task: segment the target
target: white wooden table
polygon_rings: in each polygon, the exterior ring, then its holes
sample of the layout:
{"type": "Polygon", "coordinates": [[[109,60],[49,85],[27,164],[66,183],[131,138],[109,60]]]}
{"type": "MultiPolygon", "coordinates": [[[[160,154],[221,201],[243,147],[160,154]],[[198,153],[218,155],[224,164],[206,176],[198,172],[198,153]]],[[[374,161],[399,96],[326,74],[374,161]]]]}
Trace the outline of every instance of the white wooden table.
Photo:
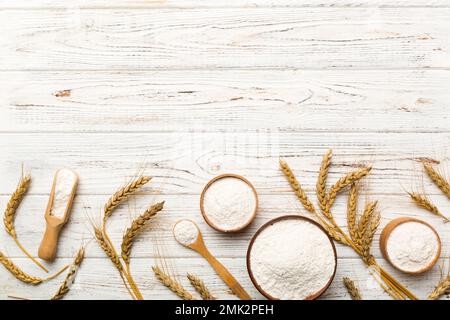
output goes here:
{"type": "MultiPolygon", "coordinates": [[[[63,232],[56,262],[49,266],[53,271],[69,261],[82,242],[88,243],[87,258],[67,299],[129,299],[117,272],[93,240],[89,218],[98,220],[102,205],[117,188],[141,170],[155,179],[126,205],[116,211],[108,228],[117,246],[130,219],[151,203],[166,199],[166,209],[138,240],[133,251],[132,270],[146,299],[171,299],[176,297],[155,280],[150,268],[161,261],[159,250],[182,283],[192,291],[184,275],[191,271],[202,278],[216,295],[222,298],[234,298],[211,268],[195,253],[178,245],[171,236],[171,227],[179,218],[190,218],[198,222],[210,249],[237,277],[255,298],[262,298],[253,287],[246,271],[245,256],[249,239],[259,226],[271,218],[286,214],[305,214],[277,167],[279,156],[288,160],[311,195],[322,155],[331,147],[335,154],[331,175],[333,180],[359,163],[371,163],[374,167],[363,198],[378,199],[382,210],[382,226],[401,214],[428,220],[441,233],[445,255],[449,253],[450,227],[411,204],[404,191],[423,186],[444,212],[450,213],[450,202],[422,176],[420,162],[423,156],[448,162],[450,135],[450,3],[445,0],[372,1],[290,0],[173,0],[163,1],[141,0],[0,0],[0,204],[3,209],[19,178],[22,164],[33,177],[32,189],[19,209],[16,223],[18,235],[25,247],[36,253],[45,225],[43,216],[54,171],[67,165],[80,173],[81,183],[70,223],[63,232]],[[226,172],[242,174],[254,183],[259,192],[261,202],[258,218],[248,230],[238,235],[222,235],[208,228],[199,214],[199,194],[204,184],[213,176],[226,172]]],[[[348,248],[338,245],[339,264],[336,279],[323,299],[349,299],[341,281],[344,275],[357,281],[365,298],[388,299],[368,274],[360,259],[348,248]]],[[[36,287],[25,286],[0,267],[0,299],[6,299],[10,295],[39,299],[48,299],[60,284],[58,280],[36,287]]],[[[420,297],[426,297],[441,276],[438,267],[420,277],[407,276],[395,271],[381,259],[377,241],[373,250],[384,266],[420,297]]],[[[43,276],[39,269],[26,260],[10,238],[0,230],[0,249],[8,254],[27,272],[43,276]]],[[[345,199],[340,197],[335,210],[339,222],[345,224],[345,199]]]]}

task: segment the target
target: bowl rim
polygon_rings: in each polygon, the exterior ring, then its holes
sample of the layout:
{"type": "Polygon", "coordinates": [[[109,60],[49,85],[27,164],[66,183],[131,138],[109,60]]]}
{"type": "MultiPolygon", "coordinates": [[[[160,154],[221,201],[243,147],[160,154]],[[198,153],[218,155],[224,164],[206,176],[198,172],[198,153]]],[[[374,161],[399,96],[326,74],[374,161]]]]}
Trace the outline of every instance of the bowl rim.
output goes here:
{"type": "Polygon", "coordinates": [[[441,255],[442,245],[440,237],[438,233],[433,226],[426,222],[422,220],[416,218],[410,217],[399,217],[392,220],[384,227],[380,236],[380,248],[383,255],[388,262],[396,269],[407,274],[416,275],[424,273],[432,269],[435,265],[439,259],[441,255]],[[436,255],[430,263],[424,267],[416,271],[406,270],[394,264],[389,255],[387,248],[387,244],[392,231],[402,224],[408,222],[413,222],[420,223],[426,226],[432,230],[435,235],[437,239],[438,245],[438,249],[436,255]]]}
{"type": "Polygon", "coordinates": [[[259,200],[258,195],[256,189],[250,181],[244,177],[240,175],[231,173],[225,173],[215,177],[208,181],[208,182],[203,189],[200,198],[200,210],[204,220],[209,226],[218,231],[224,233],[236,233],[241,231],[247,228],[255,219],[257,212],[259,204],[259,200]],[[233,229],[225,229],[221,228],[212,222],[208,217],[205,211],[204,206],[204,201],[205,195],[210,186],[219,180],[226,178],[235,178],[240,180],[247,184],[251,189],[254,195],[255,199],[255,208],[248,221],[243,225],[233,229]]]}
{"type": "Polygon", "coordinates": [[[258,283],[253,274],[251,267],[251,261],[250,254],[255,241],[262,231],[276,223],[280,221],[293,219],[294,220],[303,220],[308,222],[316,226],[323,232],[330,242],[331,246],[332,246],[335,264],[333,273],[326,285],[321,289],[314,293],[306,297],[304,300],[314,300],[320,297],[330,286],[334,279],[336,275],[338,262],[337,255],[336,247],[334,242],[326,231],[319,223],[312,219],[304,216],[298,215],[285,215],[273,219],[267,222],[260,227],[253,236],[250,241],[247,251],[246,261],[247,265],[247,270],[249,274],[251,280],[253,284],[259,292],[269,300],[281,300],[272,296],[263,289],[261,287],[258,283]]]}

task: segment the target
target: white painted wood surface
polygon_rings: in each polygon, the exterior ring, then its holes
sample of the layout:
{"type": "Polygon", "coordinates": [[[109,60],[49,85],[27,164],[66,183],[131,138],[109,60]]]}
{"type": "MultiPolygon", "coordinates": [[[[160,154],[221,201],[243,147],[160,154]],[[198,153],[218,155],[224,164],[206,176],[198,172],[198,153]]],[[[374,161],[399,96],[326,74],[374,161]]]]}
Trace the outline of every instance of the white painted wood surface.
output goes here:
{"type": "MultiPolygon", "coordinates": [[[[249,240],[259,226],[270,219],[285,214],[305,214],[278,169],[277,158],[282,157],[288,161],[312,197],[321,156],[330,147],[336,154],[330,177],[333,181],[355,166],[370,163],[375,167],[361,199],[379,199],[384,225],[397,216],[407,215],[425,219],[439,230],[444,246],[444,255],[449,255],[450,227],[412,204],[403,190],[423,188],[445,213],[450,213],[450,202],[422,175],[420,162],[425,158],[439,159],[448,168],[450,137],[449,105],[450,61],[450,3],[442,0],[377,1],[285,0],[232,0],[224,2],[205,0],[144,1],[140,0],[80,1],[52,0],[0,1],[0,205],[3,209],[19,178],[22,164],[33,177],[31,190],[19,209],[16,224],[18,235],[25,247],[35,254],[45,227],[43,216],[54,171],[63,166],[73,167],[82,178],[71,221],[63,233],[57,261],[49,266],[53,271],[68,262],[82,242],[88,243],[87,258],[67,299],[129,299],[117,273],[92,238],[89,219],[98,219],[102,205],[117,188],[139,172],[154,176],[153,181],[115,213],[108,228],[114,242],[119,246],[124,229],[149,203],[166,200],[165,210],[139,238],[133,250],[132,269],[146,299],[176,298],[154,279],[150,267],[162,261],[156,250],[162,250],[173,271],[189,289],[184,273],[196,272],[220,298],[234,298],[214,272],[199,256],[177,244],[171,234],[171,227],[178,219],[188,217],[198,222],[209,247],[237,277],[255,298],[262,298],[253,287],[246,272],[245,256],[249,240]],[[210,229],[201,219],[198,206],[200,190],[211,177],[224,172],[240,173],[252,181],[260,194],[261,205],[257,219],[249,229],[238,235],[222,235],[210,229]]],[[[349,299],[340,279],[346,275],[356,280],[366,299],[389,299],[368,274],[363,264],[349,248],[337,244],[339,257],[338,275],[323,299],[349,299]]],[[[0,299],[13,295],[37,299],[48,299],[60,284],[57,280],[34,288],[21,284],[0,267],[0,299]]],[[[383,266],[420,297],[426,297],[440,277],[439,266],[420,277],[403,275],[384,263],[376,240],[372,250],[383,266]]],[[[0,233],[0,250],[5,251],[26,271],[43,276],[39,269],[28,261],[3,229],[0,233]]],[[[345,197],[340,197],[334,207],[338,222],[345,226],[345,197]]]]}

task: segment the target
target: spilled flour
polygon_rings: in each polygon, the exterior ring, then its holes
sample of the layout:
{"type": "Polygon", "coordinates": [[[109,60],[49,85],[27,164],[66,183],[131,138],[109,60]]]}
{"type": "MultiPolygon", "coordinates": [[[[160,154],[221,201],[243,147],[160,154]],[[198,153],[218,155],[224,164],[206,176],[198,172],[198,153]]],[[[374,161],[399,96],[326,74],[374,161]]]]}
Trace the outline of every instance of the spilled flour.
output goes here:
{"type": "Polygon", "coordinates": [[[177,241],[186,246],[193,244],[196,240],[197,240],[199,231],[197,227],[192,221],[188,220],[179,220],[181,221],[177,222],[175,226],[173,231],[175,237],[177,241]]]}
{"type": "Polygon", "coordinates": [[[426,225],[422,223],[412,221],[408,222],[402,223],[392,230],[388,239],[386,249],[392,263],[400,269],[409,272],[417,272],[431,264],[438,254],[439,248],[439,240],[433,230],[426,225]]]}
{"type": "Polygon", "coordinates": [[[211,184],[205,193],[203,203],[204,213],[212,224],[221,229],[228,231],[238,229],[249,223],[253,216],[257,203],[256,197],[251,187],[244,181],[238,178],[230,177],[226,177],[218,180],[211,184]]]}
{"type": "Polygon", "coordinates": [[[263,290],[274,298],[284,300],[302,300],[316,293],[325,287],[333,276],[336,266],[334,249],[327,235],[318,227],[309,221],[294,218],[278,221],[262,230],[253,243],[250,254],[250,266],[254,278],[263,290]]]}

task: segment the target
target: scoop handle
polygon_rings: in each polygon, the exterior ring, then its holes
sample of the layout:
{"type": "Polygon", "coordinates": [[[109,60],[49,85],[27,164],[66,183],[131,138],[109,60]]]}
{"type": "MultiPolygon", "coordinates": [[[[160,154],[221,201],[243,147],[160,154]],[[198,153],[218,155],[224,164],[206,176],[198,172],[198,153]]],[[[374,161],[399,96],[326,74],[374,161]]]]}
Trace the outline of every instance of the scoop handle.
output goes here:
{"type": "Polygon", "coordinates": [[[251,300],[250,296],[229,271],[211,254],[207,251],[201,253],[205,258],[215,270],[217,273],[228,286],[234,294],[236,294],[240,299],[245,300],[251,300]]]}
{"type": "Polygon", "coordinates": [[[52,261],[55,259],[56,255],[58,240],[61,229],[61,226],[56,226],[49,224],[47,224],[46,230],[42,241],[39,248],[38,254],[41,259],[48,261],[52,261]]]}

